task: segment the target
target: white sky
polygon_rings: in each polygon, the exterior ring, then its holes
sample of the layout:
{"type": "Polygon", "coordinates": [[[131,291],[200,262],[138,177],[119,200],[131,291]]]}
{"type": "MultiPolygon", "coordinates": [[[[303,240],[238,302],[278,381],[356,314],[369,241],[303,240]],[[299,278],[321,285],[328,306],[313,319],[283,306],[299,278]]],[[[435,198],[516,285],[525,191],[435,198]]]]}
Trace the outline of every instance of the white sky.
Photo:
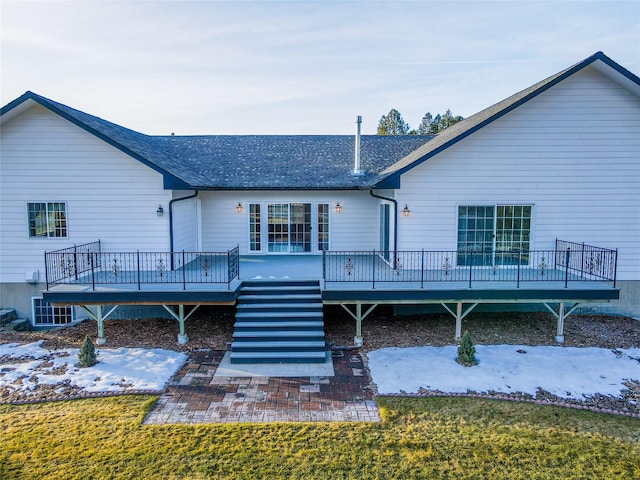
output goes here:
{"type": "Polygon", "coordinates": [[[0,5],[0,102],[3,106],[28,90],[147,134],[353,134],[356,114],[364,116],[363,133],[374,134],[381,115],[396,107],[411,126],[416,128],[425,112],[452,112],[466,117],[601,50],[633,73],[640,74],[640,0],[626,1],[327,1],[53,1],[1,0],[0,5]]]}

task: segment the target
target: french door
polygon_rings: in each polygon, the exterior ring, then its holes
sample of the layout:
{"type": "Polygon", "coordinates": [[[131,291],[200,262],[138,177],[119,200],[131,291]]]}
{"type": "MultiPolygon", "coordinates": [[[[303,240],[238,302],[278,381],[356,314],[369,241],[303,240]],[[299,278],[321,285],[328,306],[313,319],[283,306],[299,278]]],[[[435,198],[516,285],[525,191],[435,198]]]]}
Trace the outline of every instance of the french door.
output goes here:
{"type": "Polygon", "coordinates": [[[278,204],[267,204],[267,251],[270,253],[300,253],[311,252],[312,246],[312,234],[311,203],[276,203],[278,204]]]}

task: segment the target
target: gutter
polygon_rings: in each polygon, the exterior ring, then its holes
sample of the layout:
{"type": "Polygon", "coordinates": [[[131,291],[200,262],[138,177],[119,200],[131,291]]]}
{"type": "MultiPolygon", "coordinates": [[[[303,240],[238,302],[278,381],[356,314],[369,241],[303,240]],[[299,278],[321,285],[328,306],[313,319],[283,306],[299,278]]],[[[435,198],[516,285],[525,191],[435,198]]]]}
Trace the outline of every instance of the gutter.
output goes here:
{"type": "Polygon", "coordinates": [[[374,194],[372,189],[368,191],[372,197],[391,202],[394,204],[394,222],[393,235],[394,243],[393,247],[394,259],[394,269],[396,266],[397,257],[398,239],[398,206],[397,201],[393,198],[389,198],[374,194]]]}
{"type": "MultiPolygon", "coordinates": [[[[187,200],[192,199],[198,196],[199,191],[195,189],[195,193],[189,196],[183,197],[176,199],[172,199],[169,203],[169,212],[170,234],[170,252],[173,253],[174,249],[174,245],[173,222],[173,204],[179,201],[187,200]]],[[[174,270],[173,259],[173,255],[171,255],[171,269],[174,270]]]]}

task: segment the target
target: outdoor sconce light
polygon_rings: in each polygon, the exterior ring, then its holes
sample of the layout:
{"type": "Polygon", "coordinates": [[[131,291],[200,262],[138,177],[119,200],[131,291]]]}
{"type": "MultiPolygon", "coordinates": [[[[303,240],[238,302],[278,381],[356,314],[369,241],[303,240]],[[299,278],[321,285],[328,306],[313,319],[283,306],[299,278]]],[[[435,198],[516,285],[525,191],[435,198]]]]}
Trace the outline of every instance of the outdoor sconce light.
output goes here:
{"type": "Polygon", "coordinates": [[[156,209],[156,213],[158,217],[162,217],[164,213],[164,210],[162,206],[163,205],[159,205],[157,211],[156,209]]]}
{"type": "Polygon", "coordinates": [[[410,215],[410,211],[407,204],[406,203],[402,211],[403,216],[408,217],[410,215]]]}
{"type": "Polygon", "coordinates": [[[243,211],[243,207],[241,203],[240,204],[240,201],[236,207],[236,212],[238,213],[242,213],[243,211]]]}
{"type": "Polygon", "coordinates": [[[342,209],[342,207],[339,202],[337,204],[336,202],[335,208],[335,212],[337,213],[341,213],[342,209]]]}

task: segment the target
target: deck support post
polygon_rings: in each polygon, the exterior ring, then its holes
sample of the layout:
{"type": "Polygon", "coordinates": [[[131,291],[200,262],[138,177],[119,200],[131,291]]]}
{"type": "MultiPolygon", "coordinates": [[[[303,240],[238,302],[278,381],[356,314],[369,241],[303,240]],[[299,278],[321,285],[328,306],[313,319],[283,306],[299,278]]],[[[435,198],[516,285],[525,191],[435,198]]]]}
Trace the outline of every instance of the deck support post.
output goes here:
{"type": "Polygon", "coordinates": [[[356,334],[354,338],[354,345],[360,347],[363,345],[362,327],[362,320],[368,316],[379,304],[373,304],[362,314],[362,303],[355,303],[355,314],[344,304],[340,304],[342,308],[350,314],[356,321],[356,334]]]}
{"type": "Polygon", "coordinates": [[[184,345],[188,343],[188,336],[186,333],[185,323],[188,318],[198,309],[200,305],[196,305],[185,317],[185,311],[184,304],[178,304],[178,313],[176,313],[171,306],[165,305],[163,303],[162,307],[175,319],[179,322],[179,333],[177,337],[177,341],[179,345],[184,345]]]}
{"type": "Polygon", "coordinates": [[[577,301],[570,309],[566,310],[564,302],[558,302],[558,309],[557,313],[548,303],[543,303],[544,305],[557,319],[556,334],[554,338],[557,343],[564,344],[564,322],[567,317],[580,305],[577,301]]]}
{"type": "Polygon", "coordinates": [[[461,302],[456,303],[456,319],[455,336],[455,340],[457,340],[461,339],[462,335],[462,308],[463,306],[461,302]]]}
{"type": "Polygon", "coordinates": [[[462,320],[480,303],[474,303],[469,306],[466,310],[463,310],[463,302],[456,302],[456,312],[454,313],[452,309],[443,302],[441,304],[451,315],[455,317],[456,321],[455,334],[454,339],[457,341],[461,339],[462,335],[462,320]]]}
{"type": "Polygon", "coordinates": [[[558,309],[557,327],[556,331],[555,342],[563,344],[564,342],[564,335],[563,331],[564,327],[565,312],[564,303],[560,302],[558,309]]]}
{"type": "Polygon", "coordinates": [[[96,320],[98,329],[98,337],[96,341],[96,345],[102,345],[106,344],[106,338],[104,332],[104,321],[117,309],[119,305],[114,306],[105,314],[103,314],[103,305],[96,305],[95,313],[85,305],[79,305],[79,307],[89,314],[90,317],[96,320]]]}

